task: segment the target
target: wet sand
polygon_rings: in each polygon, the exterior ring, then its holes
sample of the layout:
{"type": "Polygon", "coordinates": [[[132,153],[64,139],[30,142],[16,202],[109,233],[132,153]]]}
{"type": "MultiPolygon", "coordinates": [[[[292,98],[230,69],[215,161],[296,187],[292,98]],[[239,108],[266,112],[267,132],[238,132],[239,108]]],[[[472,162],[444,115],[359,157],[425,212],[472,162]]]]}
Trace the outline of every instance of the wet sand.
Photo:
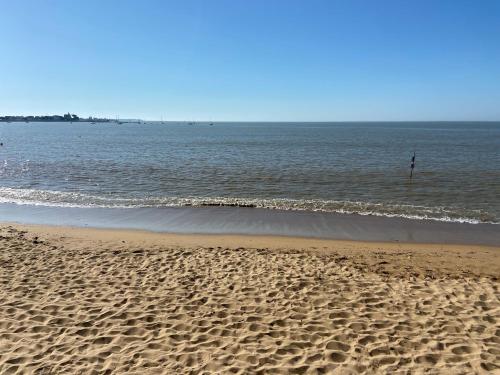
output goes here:
{"type": "Polygon", "coordinates": [[[339,241],[285,237],[222,235],[177,235],[136,231],[3,224],[0,235],[0,373],[82,374],[293,373],[303,374],[412,373],[490,374],[500,370],[500,296],[499,289],[500,251],[499,247],[339,241]]]}
{"type": "Polygon", "coordinates": [[[229,234],[285,236],[364,241],[458,244],[487,245],[500,246],[500,224],[477,224],[442,222],[427,220],[416,220],[393,217],[383,217],[304,211],[290,211],[255,208],[229,207],[187,207],[165,208],[77,208],[7,204],[0,204],[0,218],[4,221],[32,224],[42,224],[117,229],[129,229],[173,233],[206,234],[229,234]]]}

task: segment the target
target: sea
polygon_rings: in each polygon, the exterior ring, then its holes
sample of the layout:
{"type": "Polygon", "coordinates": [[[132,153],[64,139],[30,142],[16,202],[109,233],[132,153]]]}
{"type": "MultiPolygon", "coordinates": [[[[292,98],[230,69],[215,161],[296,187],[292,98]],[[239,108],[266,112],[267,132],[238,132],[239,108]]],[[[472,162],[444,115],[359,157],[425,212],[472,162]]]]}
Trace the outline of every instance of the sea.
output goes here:
{"type": "Polygon", "coordinates": [[[43,206],[120,208],[155,207],[245,207],[275,210],[315,211],[466,223],[500,223],[500,122],[362,122],[302,123],[184,122],[98,123],[78,122],[72,123],[0,123],[0,203],[43,206]],[[410,179],[410,161],[415,152],[415,168],[410,179]]]}

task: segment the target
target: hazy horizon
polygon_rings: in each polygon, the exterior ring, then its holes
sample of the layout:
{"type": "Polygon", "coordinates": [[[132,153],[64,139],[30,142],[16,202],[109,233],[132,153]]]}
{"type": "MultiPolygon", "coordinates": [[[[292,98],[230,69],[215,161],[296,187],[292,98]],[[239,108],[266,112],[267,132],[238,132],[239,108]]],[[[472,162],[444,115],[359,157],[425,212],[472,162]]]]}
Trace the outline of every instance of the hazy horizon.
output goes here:
{"type": "MultiPolygon", "coordinates": [[[[367,120],[305,120],[298,121],[294,120],[245,120],[193,119],[166,119],[130,117],[126,117],[118,116],[120,121],[142,121],[152,123],[156,122],[173,123],[185,122],[206,123],[303,123],[307,124],[308,123],[438,123],[442,122],[451,123],[495,123],[500,122],[500,119],[484,120],[477,120],[473,119],[467,120],[436,120],[432,119],[414,120],[381,120],[377,119],[367,120]]],[[[79,116],[80,120],[86,120],[90,117],[97,119],[103,119],[116,120],[116,116],[104,117],[106,116],[82,116],[76,113],[68,112],[63,113],[43,114],[34,114],[30,113],[22,114],[4,114],[0,113],[0,117],[3,116],[45,116],[62,115],[66,113],[74,114],[79,116]]]]}

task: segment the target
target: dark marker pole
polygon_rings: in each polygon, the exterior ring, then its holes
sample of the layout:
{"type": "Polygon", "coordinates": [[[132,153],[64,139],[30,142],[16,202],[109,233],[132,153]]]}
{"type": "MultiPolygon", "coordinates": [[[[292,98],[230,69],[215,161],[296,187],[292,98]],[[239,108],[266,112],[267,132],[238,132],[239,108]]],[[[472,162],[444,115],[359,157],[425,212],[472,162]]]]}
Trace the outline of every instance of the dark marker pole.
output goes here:
{"type": "Polygon", "coordinates": [[[415,165],[415,151],[414,154],[411,160],[411,168],[410,179],[412,179],[413,172],[415,165]]]}

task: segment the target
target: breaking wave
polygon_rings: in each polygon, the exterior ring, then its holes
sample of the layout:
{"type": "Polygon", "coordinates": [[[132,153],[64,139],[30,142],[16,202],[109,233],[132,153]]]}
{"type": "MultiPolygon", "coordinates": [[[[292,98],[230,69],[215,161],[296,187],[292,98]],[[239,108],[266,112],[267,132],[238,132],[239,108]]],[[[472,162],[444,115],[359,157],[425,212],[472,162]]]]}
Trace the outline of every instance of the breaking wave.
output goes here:
{"type": "Polygon", "coordinates": [[[465,223],[490,223],[499,224],[498,220],[493,214],[480,210],[445,207],[429,207],[391,203],[379,203],[327,200],[304,200],[280,198],[263,199],[251,198],[211,197],[158,197],[126,198],[92,195],[76,192],[69,192],[29,189],[0,188],[0,203],[7,203],[61,207],[143,208],[180,207],[205,207],[209,206],[244,207],[302,211],[315,211],[378,216],[391,217],[397,217],[465,223]]]}

